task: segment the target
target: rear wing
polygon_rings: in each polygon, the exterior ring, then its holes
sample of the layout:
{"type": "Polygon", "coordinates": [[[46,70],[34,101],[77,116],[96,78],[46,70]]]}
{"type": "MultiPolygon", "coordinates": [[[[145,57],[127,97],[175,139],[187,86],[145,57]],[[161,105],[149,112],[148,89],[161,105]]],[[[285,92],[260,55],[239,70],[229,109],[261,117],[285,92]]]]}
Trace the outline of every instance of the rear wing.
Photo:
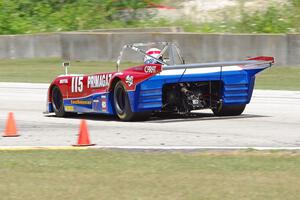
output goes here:
{"type": "Polygon", "coordinates": [[[241,65],[246,66],[252,66],[257,65],[257,66],[265,64],[269,64],[269,67],[271,67],[274,62],[274,58],[272,57],[261,56],[259,57],[249,58],[248,60],[242,61],[235,61],[219,62],[201,63],[188,64],[176,65],[163,66],[163,70],[185,69],[201,68],[214,67],[221,67],[241,65]]]}

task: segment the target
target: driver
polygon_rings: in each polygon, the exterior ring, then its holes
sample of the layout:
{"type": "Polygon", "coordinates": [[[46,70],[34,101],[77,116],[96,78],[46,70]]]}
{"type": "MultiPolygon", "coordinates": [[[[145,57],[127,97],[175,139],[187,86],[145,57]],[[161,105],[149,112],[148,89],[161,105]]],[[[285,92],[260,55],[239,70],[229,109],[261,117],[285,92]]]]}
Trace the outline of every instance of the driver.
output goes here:
{"type": "MultiPolygon", "coordinates": [[[[158,58],[156,59],[162,60],[161,50],[157,48],[151,48],[146,51],[147,54],[152,56],[153,57],[158,58]]],[[[162,64],[160,63],[156,60],[148,56],[145,56],[144,59],[144,63],[147,64],[162,64]]]]}

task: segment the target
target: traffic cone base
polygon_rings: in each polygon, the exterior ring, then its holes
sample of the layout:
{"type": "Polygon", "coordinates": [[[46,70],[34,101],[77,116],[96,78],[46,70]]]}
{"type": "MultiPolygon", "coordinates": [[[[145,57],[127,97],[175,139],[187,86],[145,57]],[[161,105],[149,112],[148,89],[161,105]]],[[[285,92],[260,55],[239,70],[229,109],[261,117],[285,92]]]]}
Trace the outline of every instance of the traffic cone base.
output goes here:
{"type": "Polygon", "coordinates": [[[1,137],[18,137],[21,136],[17,134],[11,135],[5,135],[5,132],[4,135],[1,137]]]}
{"type": "Polygon", "coordinates": [[[8,115],[8,117],[5,130],[4,129],[3,137],[18,137],[19,135],[17,133],[16,125],[13,114],[11,111],[8,115]]]}
{"type": "Polygon", "coordinates": [[[82,120],[81,123],[79,131],[79,134],[77,144],[71,145],[76,147],[85,146],[92,146],[96,144],[91,144],[90,142],[88,130],[87,125],[85,120],[82,120]]]}
{"type": "Polygon", "coordinates": [[[74,144],[71,146],[78,147],[91,146],[97,145],[95,144],[74,144]]]}

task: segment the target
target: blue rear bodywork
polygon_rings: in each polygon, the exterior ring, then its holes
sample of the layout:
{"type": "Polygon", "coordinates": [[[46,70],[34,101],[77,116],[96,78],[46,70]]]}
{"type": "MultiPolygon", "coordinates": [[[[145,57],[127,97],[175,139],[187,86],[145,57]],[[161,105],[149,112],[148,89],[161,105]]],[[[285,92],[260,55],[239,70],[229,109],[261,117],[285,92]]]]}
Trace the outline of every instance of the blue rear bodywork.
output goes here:
{"type": "MultiPolygon", "coordinates": [[[[184,82],[190,82],[213,81],[221,81],[222,83],[221,92],[220,90],[223,105],[233,105],[248,104],[251,99],[255,81],[255,74],[256,74],[266,68],[261,69],[254,69],[235,71],[230,71],[213,73],[199,74],[179,75],[163,76],[157,75],[145,81],[138,85],[136,91],[132,92],[129,92],[129,95],[132,109],[134,112],[138,112],[150,110],[155,110],[160,111],[162,107],[162,89],[165,83],[166,84],[184,82]]],[[[267,64],[265,68],[270,67],[267,64]]]]}

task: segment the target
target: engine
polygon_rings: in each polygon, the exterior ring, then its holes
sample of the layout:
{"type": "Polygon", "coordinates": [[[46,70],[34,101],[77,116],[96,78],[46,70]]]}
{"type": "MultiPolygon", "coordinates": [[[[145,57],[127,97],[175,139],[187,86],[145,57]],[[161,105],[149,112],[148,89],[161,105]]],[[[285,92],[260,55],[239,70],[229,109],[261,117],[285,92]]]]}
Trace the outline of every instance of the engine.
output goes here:
{"type": "Polygon", "coordinates": [[[163,91],[163,110],[166,111],[177,112],[184,113],[189,112],[192,110],[197,110],[206,108],[210,108],[214,102],[218,102],[218,96],[217,91],[215,88],[216,86],[210,82],[188,82],[184,83],[169,84],[164,86],[163,91]]]}

